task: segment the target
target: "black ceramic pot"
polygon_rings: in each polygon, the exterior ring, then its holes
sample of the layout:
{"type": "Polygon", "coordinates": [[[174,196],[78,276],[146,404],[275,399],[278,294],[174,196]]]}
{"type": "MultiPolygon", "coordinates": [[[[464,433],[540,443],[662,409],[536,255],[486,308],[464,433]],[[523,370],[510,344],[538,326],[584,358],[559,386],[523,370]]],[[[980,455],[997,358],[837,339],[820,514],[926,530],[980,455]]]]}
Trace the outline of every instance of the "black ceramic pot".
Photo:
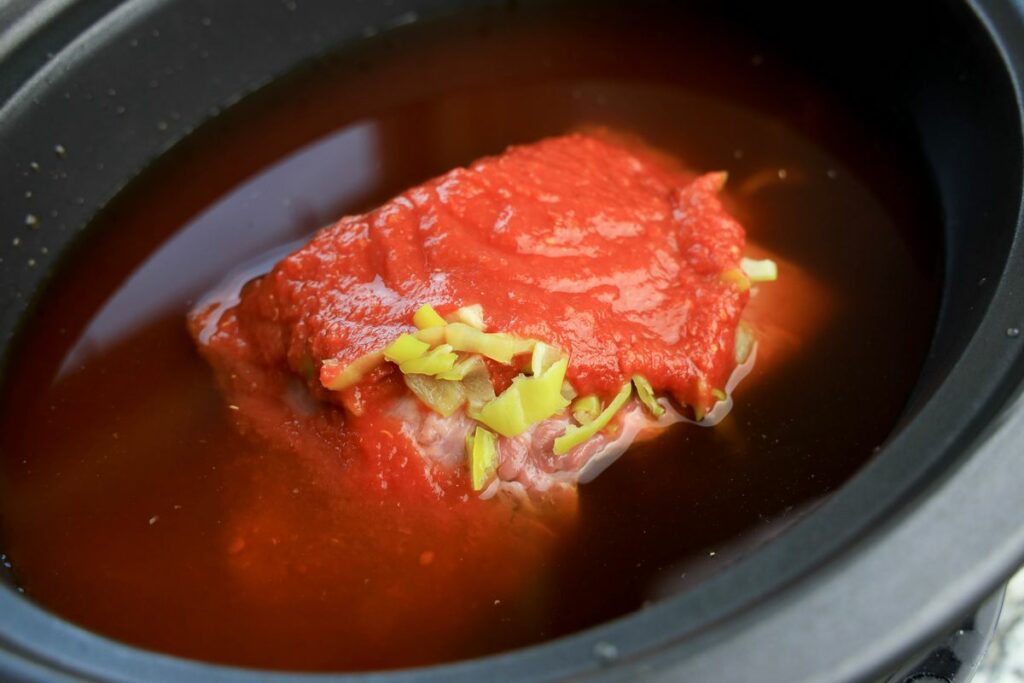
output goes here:
{"type": "MultiPolygon", "coordinates": [[[[1024,9],[1009,0],[916,3],[717,4],[713,12],[770,44],[832,85],[870,117],[887,118],[912,141],[931,174],[944,217],[945,279],[942,308],[928,360],[903,418],[875,458],[823,504],[777,539],[695,588],[636,614],[560,640],[471,662],[367,677],[376,681],[631,679],[714,681],[843,681],[876,679],[954,625],[1010,574],[1024,558],[1024,334],[1024,245],[1020,219],[1024,162],[1020,81],[1024,59],[1024,9]]],[[[7,347],[48,277],[78,240],[89,240],[89,221],[132,179],[219,112],[296,68],[372,36],[392,32],[398,41],[411,24],[461,20],[483,27],[550,10],[551,3],[438,0],[351,1],[117,0],[8,2],[0,5],[0,335],[7,347]],[[40,206],[54,206],[52,229],[24,233],[25,218],[40,206]],[[104,94],[112,90],[131,105],[116,113],[104,94]],[[39,160],[53,160],[56,144],[76,152],[38,169],[39,160]],[[160,88],[148,85],[160,73],[160,88]]],[[[283,681],[285,676],[206,665],[137,650],[83,631],[24,599],[11,585],[0,586],[0,679],[9,680],[283,681]]],[[[641,15],[662,31],[672,27],[672,4],[654,4],[641,15]]],[[[570,11],[595,12],[605,5],[590,3],[570,11]]]]}

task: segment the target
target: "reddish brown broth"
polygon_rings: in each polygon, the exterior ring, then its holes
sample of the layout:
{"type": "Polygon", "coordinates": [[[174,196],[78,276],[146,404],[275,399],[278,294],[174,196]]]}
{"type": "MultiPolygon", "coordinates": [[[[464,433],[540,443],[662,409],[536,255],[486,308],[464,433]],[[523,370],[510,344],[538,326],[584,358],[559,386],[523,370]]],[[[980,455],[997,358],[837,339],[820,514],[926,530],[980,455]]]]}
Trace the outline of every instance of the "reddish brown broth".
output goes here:
{"type": "MultiPolygon", "coordinates": [[[[929,236],[937,221],[913,166],[879,134],[859,126],[810,85],[752,59],[752,47],[728,41],[719,46],[720,77],[676,78],[665,57],[685,48],[598,27],[572,27],[576,37],[557,27],[448,41],[440,50],[377,48],[273,91],[186,145],[142,178],[98,220],[91,237],[49,289],[25,332],[5,390],[0,429],[0,540],[28,597],[89,629],[141,646],[190,657],[254,666],[323,670],[413,666],[481,655],[572,633],[690,587],[780,530],[864,463],[897,422],[926,351],[938,301],[937,247],[929,236]],[[555,538],[537,574],[501,593],[468,604],[452,584],[422,603],[423,619],[389,622],[389,597],[383,594],[376,614],[352,614],[346,597],[354,587],[332,584],[332,566],[344,577],[345,547],[329,540],[347,533],[376,533],[370,516],[337,515],[335,473],[249,442],[237,433],[207,365],[198,358],[183,319],[194,300],[230,270],[341,215],[368,208],[418,181],[506,146],[590,124],[629,129],[698,170],[727,169],[733,209],[753,240],[769,246],[829,284],[834,314],[799,355],[739,393],[733,414],[716,430],[678,425],[665,438],[638,447],[580,492],[579,523],[555,538]],[[259,524],[276,549],[237,569],[248,550],[239,528],[259,524]],[[415,84],[438,72],[451,78],[449,92],[424,98],[415,84]],[[462,620],[464,638],[441,641],[431,620],[462,620]],[[491,66],[494,82],[475,74],[471,61],[491,66]],[[841,160],[820,145],[840,139],[841,160]],[[622,80],[632,72],[649,74],[645,83],[622,80]]],[[[431,591],[429,571],[448,548],[402,544],[390,574],[415,593],[431,591]]],[[[474,559],[485,573],[501,566],[501,555],[474,559]]]]}

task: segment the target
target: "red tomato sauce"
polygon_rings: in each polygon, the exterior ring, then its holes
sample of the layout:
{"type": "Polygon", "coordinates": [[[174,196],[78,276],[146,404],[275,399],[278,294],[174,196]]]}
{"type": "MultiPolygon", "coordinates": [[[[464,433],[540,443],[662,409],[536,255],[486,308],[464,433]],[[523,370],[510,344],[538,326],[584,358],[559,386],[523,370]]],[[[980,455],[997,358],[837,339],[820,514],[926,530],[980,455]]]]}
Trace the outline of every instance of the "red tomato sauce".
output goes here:
{"type": "MultiPolygon", "coordinates": [[[[721,274],[737,267],[744,250],[744,229],[724,211],[717,194],[726,178],[722,173],[693,178],[652,155],[581,133],[512,148],[414,187],[367,214],[346,217],[321,232],[246,291],[239,306],[222,321],[210,347],[224,344],[218,337],[242,334],[261,363],[287,365],[298,374],[331,359],[341,367],[363,355],[383,348],[403,331],[410,331],[413,311],[428,302],[443,314],[465,305],[482,304],[489,329],[546,341],[571,354],[567,377],[580,393],[613,394],[634,372],[646,376],[658,392],[670,392],[682,403],[702,409],[714,403],[712,391],[723,387],[733,367],[734,333],[748,295],[721,274]]],[[[324,366],[321,377],[337,370],[324,366]]]]}
{"type": "MultiPolygon", "coordinates": [[[[414,310],[429,302],[443,314],[463,305],[482,304],[488,328],[548,341],[571,354],[568,377],[580,392],[614,393],[634,373],[645,374],[656,388],[694,406],[712,404],[711,389],[723,386],[733,367],[733,336],[748,294],[721,276],[738,265],[744,246],[744,230],[725,213],[717,196],[725,176],[713,173],[695,179],[650,155],[585,135],[570,135],[515,148],[414,187],[370,213],[341,219],[242,290],[240,303],[215,319],[209,307],[191,317],[192,333],[216,370],[239,428],[263,444],[295,456],[312,475],[323,498],[317,519],[305,519],[290,503],[292,493],[268,481],[258,486],[265,498],[238,506],[230,521],[229,564],[241,585],[316,612],[318,602],[347,605],[352,642],[409,641],[401,633],[428,614],[433,624],[412,659],[452,655],[496,614],[515,609],[514,619],[530,622],[557,539],[576,522],[576,490],[563,488],[537,497],[484,500],[471,490],[465,468],[436,466],[418,451],[407,426],[390,408],[406,390],[393,365],[380,365],[345,393],[323,390],[316,368],[330,358],[342,365],[385,346],[410,325],[414,310]],[[460,608],[447,609],[445,600],[460,595],[460,608]],[[284,564],[273,559],[283,554],[303,561],[284,564]]],[[[491,363],[494,386],[500,392],[518,369],[491,363]]],[[[384,653],[368,647],[360,666],[372,667],[386,660],[384,653]]]]}

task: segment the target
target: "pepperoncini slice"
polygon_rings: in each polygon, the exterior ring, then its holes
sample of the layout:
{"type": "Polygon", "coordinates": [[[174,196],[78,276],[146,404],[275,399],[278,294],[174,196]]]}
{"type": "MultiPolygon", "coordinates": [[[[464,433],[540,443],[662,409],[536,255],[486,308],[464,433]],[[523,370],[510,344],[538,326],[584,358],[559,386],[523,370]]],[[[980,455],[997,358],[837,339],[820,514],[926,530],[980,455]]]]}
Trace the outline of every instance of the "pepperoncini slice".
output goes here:
{"type": "Polygon", "coordinates": [[[436,412],[445,417],[450,416],[464,404],[466,400],[464,388],[461,383],[441,380],[422,374],[408,374],[403,376],[406,385],[420,401],[436,412]]]}
{"type": "Polygon", "coordinates": [[[568,380],[564,380],[562,385],[561,392],[562,395],[566,400],[571,401],[575,399],[578,395],[577,391],[573,386],[568,380]]]}
{"type": "Polygon", "coordinates": [[[571,411],[575,420],[580,424],[586,424],[592,422],[601,412],[602,408],[600,398],[596,395],[592,394],[576,399],[572,404],[571,411]]]}
{"type": "Polygon", "coordinates": [[[512,385],[498,397],[484,405],[474,417],[500,434],[507,437],[515,436],[525,431],[532,425],[548,418],[568,405],[569,401],[562,396],[561,391],[565,373],[568,365],[568,358],[562,358],[538,376],[519,375],[513,381],[512,385]]]}
{"type": "Polygon", "coordinates": [[[436,346],[445,342],[445,327],[433,327],[419,330],[411,335],[417,339],[426,343],[430,346],[436,346]]]}
{"type": "Polygon", "coordinates": [[[523,406],[523,411],[526,421],[531,424],[545,420],[569,405],[569,401],[562,396],[561,390],[568,363],[568,358],[562,358],[539,375],[528,377],[521,376],[514,379],[513,384],[518,385],[523,406]]]}
{"type": "Polygon", "coordinates": [[[437,374],[436,377],[443,380],[460,381],[473,372],[482,370],[486,373],[486,367],[480,357],[474,355],[466,358],[455,363],[452,369],[437,374]]]}
{"type": "Polygon", "coordinates": [[[749,324],[741,321],[736,330],[734,345],[734,359],[737,365],[745,363],[749,357],[754,345],[755,339],[753,331],[749,324]]]}
{"type": "Polygon", "coordinates": [[[471,477],[471,484],[474,491],[481,491],[487,482],[494,474],[497,467],[498,455],[496,443],[496,438],[493,433],[477,425],[474,434],[467,436],[466,447],[471,477]]]}
{"type": "Polygon", "coordinates": [[[477,362],[472,364],[462,381],[470,406],[478,408],[488,401],[492,400],[496,397],[489,370],[481,358],[475,357],[477,362]]]}
{"type": "Polygon", "coordinates": [[[325,360],[322,364],[320,371],[320,380],[322,385],[329,390],[340,391],[348,388],[359,382],[365,374],[384,361],[383,351],[378,351],[366,354],[348,364],[339,370],[339,363],[335,360],[325,360]]]}
{"type": "Polygon", "coordinates": [[[470,416],[486,425],[496,432],[506,437],[514,437],[527,430],[531,426],[525,417],[522,398],[518,384],[513,384],[498,396],[482,406],[476,414],[470,416]]]}
{"type": "Polygon", "coordinates": [[[412,374],[435,375],[452,370],[458,358],[450,345],[444,344],[432,349],[426,354],[401,362],[399,367],[403,374],[412,374]]]}
{"type": "Polygon", "coordinates": [[[653,417],[659,418],[664,414],[665,409],[657,400],[650,382],[644,377],[638,374],[632,376],[632,382],[636,389],[638,397],[653,417]]]}
{"type": "Polygon", "coordinates": [[[738,268],[731,268],[720,273],[720,279],[725,282],[729,282],[734,284],[739,292],[743,292],[748,290],[751,285],[750,279],[742,269],[738,268]]]}
{"type": "Polygon", "coordinates": [[[451,323],[445,328],[446,334],[446,342],[455,350],[480,354],[502,363],[509,364],[515,355],[532,351],[537,341],[520,339],[501,333],[485,333],[464,323],[451,323]]]}
{"type": "Polygon", "coordinates": [[[483,307],[479,304],[475,304],[462,307],[454,311],[446,317],[447,322],[452,323],[461,323],[482,331],[486,329],[483,313],[483,307]]]}
{"type": "Polygon", "coordinates": [[[778,274],[777,264],[773,260],[769,259],[757,260],[743,257],[740,262],[740,266],[751,282],[768,282],[777,280],[778,274]]]}
{"type": "Polygon", "coordinates": [[[530,369],[533,376],[538,376],[542,374],[550,367],[561,358],[563,354],[557,349],[543,342],[537,341],[535,344],[532,352],[530,369]]]}
{"type": "Polygon", "coordinates": [[[430,347],[429,343],[422,341],[407,333],[403,333],[394,341],[385,348],[382,355],[388,360],[400,364],[404,362],[424,355],[430,347]]]}
{"type": "Polygon", "coordinates": [[[423,304],[415,313],[413,317],[413,322],[417,328],[421,330],[438,327],[443,327],[447,324],[444,318],[429,304],[423,304]]]}
{"type": "Polygon", "coordinates": [[[605,428],[630,397],[632,390],[633,382],[626,382],[621,388],[614,398],[602,412],[593,420],[586,424],[579,426],[569,426],[563,435],[554,440],[554,451],[557,455],[561,455],[592,437],[599,431],[605,428]]]}

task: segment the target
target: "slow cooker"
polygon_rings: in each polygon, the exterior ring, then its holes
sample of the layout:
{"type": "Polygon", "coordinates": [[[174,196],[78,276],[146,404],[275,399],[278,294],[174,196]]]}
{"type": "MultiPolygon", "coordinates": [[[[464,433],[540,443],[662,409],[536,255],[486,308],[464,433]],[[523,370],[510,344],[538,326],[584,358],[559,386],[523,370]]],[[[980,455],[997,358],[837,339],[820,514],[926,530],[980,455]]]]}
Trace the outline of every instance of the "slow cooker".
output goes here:
{"type": "MultiPolygon", "coordinates": [[[[880,680],[912,662],[905,677],[954,676],[917,667],[937,641],[957,630],[1024,560],[1024,333],[1024,246],[1022,238],[1024,7],[1010,0],[899,3],[691,3],[695,8],[754,37],[833,88],[863,117],[887,120],[910,140],[929,170],[943,218],[944,284],[941,308],[928,357],[903,416],[873,459],[837,490],[768,542],[686,591],[620,619],[543,644],[470,661],[396,672],[304,675],[217,666],[144,651],[93,634],[28,601],[8,575],[0,589],[0,679],[29,681],[330,681],[623,680],[810,681],[880,680]]],[[[90,238],[91,219],[137,176],[200,129],[279,79],[368,39],[403,41],[421,26],[444,25],[481,30],[554,12],[600,13],[618,3],[552,3],[529,0],[249,1],[243,0],[8,0],[0,4],[0,284],[0,328],[6,351],[16,348],[17,332],[62,259],[90,238]],[[24,231],[25,221],[41,206],[53,207],[49,230],[24,231]],[[37,169],[39,159],[52,159],[56,145],[71,151],[55,171],[37,169]],[[131,105],[115,112],[106,92],[131,105]],[[21,188],[31,182],[31,202],[21,188]]],[[[677,18],[673,3],[643,2],[631,30],[671,31],[677,18]]],[[[998,597],[981,608],[978,630],[989,633],[997,611],[998,597]]],[[[451,82],[429,81],[420,89],[455,87],[451,82]]]]}

